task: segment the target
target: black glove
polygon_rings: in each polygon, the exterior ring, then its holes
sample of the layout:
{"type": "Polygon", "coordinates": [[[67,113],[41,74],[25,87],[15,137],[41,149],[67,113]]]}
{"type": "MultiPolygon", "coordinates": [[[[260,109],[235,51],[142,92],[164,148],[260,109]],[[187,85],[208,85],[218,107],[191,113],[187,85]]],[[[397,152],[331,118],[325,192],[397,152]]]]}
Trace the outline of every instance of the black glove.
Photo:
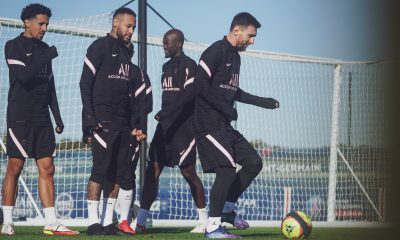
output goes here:
{"type": "Polygon", "coordinates": [[[268,98],[268,100],[266,108],[271,109],[279,108],[280,106],[279,102],[276,100],[272,98],[268,98]]]}

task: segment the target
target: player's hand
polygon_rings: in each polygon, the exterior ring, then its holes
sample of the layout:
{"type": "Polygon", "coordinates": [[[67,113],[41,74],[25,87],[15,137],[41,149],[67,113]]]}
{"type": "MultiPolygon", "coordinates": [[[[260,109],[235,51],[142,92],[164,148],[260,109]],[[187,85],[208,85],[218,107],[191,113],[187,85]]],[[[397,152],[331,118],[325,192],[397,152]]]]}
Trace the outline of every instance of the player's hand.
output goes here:
{"type": "Polygon", "coordinates": [[[147,137],[147,135],[143,133],[141,134],[136,136],[137,141],[142,142],[140,141],[144,141],[147,137]]]}
{"type": "Polygon", "coordinates": [[[83,138],[83,142],[86,144],[91,144],[92,142],[92,136],[90,135],[85,136],[83,138]]]}
{"type": "Polygon", "coordinates": [[[136,140],[139,141],[144,141],[142,140],[146,139],[147,135],[142,132],[142,130],[138,129],[134,128],[136,129],[133,129],[131,133],[132,135],[132,136],[136,137],[136,140]]]}
{"type": "Polygon", "coordinates": [[[55,128],[56,133],[61,134],[63,132],[64,128],[64,126],[62,125],[58,126],[55,128]]]}

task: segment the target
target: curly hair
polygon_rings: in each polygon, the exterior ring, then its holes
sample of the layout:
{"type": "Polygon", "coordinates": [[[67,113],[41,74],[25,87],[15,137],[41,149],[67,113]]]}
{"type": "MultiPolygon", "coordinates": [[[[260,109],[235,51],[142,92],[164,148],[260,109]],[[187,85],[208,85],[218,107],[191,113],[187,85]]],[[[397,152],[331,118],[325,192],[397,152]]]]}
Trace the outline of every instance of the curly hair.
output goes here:
{"type": "Polygon", "coordinates": [[[52,16],[51,9],[45,6],[40,4],[34,3],[35,4],[30,4],[23,8],[21,12],[21,20],[24,21],[24,20],[33,18],[37,15],[41,14],[46,15],[50,18],[52,16]]]}

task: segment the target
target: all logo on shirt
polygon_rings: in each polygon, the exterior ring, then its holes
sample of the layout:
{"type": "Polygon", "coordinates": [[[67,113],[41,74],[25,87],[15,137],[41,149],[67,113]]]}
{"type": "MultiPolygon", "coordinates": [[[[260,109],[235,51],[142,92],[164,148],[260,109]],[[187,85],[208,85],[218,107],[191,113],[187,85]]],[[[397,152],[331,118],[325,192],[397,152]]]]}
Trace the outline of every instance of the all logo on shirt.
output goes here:
{"type": "Polygon", "coordinates": [[[43,78],[48,78],[46,79],[50,80],[52,76],[52,72],[49,72],[48,65],[44,65],[39,71],[36,76],[36,77],[43,78]]]}
{"type": "Polygon", "coordinates": [[[122,62],[119,70],[119,73],[117,74],[128,77],[129,75],[129,66],[130,68],[129,64],[122,64],[122,62]]]}
{"type": "Polygon", "coordinates": [[[180,88],[173,87],[173,84],[172,77],[165,77],[162,82],[162,85],[163,91],[180,91],[180,88]]]}
{"type": "Polygon", "coordinates": [[[233,73],[231,78],[228,84],[221,84],[220,87],[223,88],[228,89],[233,91],[237,91],[237,87],[239,87],[239,74],[237,74],[233,73]]]}
{"type": "Polygon", "coordinates": [[[121,63],[120,67],[118,71],[118,75],[114,75],[110,74],[107,78],[120,79],[128,81],[129,79],[129,73],[130,65],[128,64],[121,63]]]}

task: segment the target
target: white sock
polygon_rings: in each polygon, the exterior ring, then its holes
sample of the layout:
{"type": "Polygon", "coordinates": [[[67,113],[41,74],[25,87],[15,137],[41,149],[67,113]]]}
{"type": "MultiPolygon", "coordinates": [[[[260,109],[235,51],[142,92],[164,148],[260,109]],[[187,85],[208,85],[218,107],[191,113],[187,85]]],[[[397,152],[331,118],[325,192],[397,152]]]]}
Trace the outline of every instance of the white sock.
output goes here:
{"type": "Polygon", "coordinates": [[[221,224],[221,217],[209,217],[208,220],[206,231],[209,232],[216,231],[214,230],[218,229],[221,224]]]}
{"type": "Polygon", "coordinates": [[[140,208],[138,211],[137,218],[137,224],[144,226],[146,225],[147,218],[149,213],[149,210],[144,209],[140,208]]]}
{"type": "Polygon", "coordinates": [[[116,199],[114,198],[104,198],[103,201],[103,205],[101,221],[102,226],[104,226],[104,227],[109,225],[112,224],[113,218],[114,209],[116,201],[116,199]]]}
{"type": "Polygon", "coordinates": [[[207,225],[207,221],[208,217],[207,209],[206,207],[204,208],[197,208],[198,213],[199,217],[199,220],[200,224],[207,225]]]}
{"type": "Polygon", "coordinates": [[[99,216],[98,212],[99,206],[99,201],[93,200],[87,200],[88,210],[88,224],[89,226],[93,224],[99,223],[99,216]]]}
{"type": "Polygon", "coordinates": [[[3,210],[4,224],[13,224],[13,218],[12,218],[14,206],[3,206],[2,208],[3,210]]]}
{"type": "Polygon", "coordinates": [[[54,207],[48,207],[50,208],[45,208],[43,209],[45,217],[45,221],[46,225],[50,225],[56,223],[58,223],[56,216],[55,209],[54,207]]]}
{"type": "Polygon", "coordinates": [[[129,214],[132,201],[133,193],[133,189],[129,190],[125,190],[121,188],[120,187],[117,200],[119,204],[120,216],[120,221],[127,220],[128,218],[128,214],[129,214]]]}
{"type": "Polygon", "coordinates": [[[223,209],[223,213],[227,213],[231,212],[235,210],[235,203],[233,202],[226,201],[223,209]]]}

